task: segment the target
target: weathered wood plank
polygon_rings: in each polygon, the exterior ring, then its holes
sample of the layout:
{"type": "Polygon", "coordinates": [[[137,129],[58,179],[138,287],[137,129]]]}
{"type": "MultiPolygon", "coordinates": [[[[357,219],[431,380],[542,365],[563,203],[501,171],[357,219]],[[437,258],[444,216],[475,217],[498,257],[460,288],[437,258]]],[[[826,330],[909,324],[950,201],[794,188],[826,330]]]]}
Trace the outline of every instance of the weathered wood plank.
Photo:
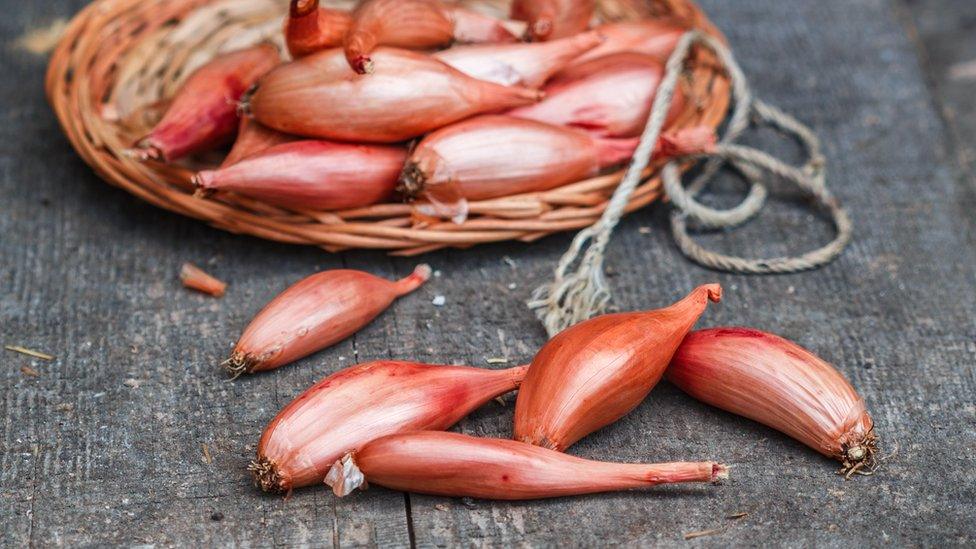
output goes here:
{"type": "Polygon", "coordinates": [[[947,123],[952,146],[963,174],[972,182],[976,183],[976,95],[972,92],[976,81],[976,25],[976,4],[963,0],[903,0],[906,23],[911,37],[917,41],[929,82],[934,91],[937,105],[947,123]]]}
{"type": "MultiPolygon", "coordinates": [[[[3,5],[4,73],[0,156],[4,213],[0,218],[0,341],[46,350],[59,357],[51,364],[7,352],[2,352],[2,485],[0,542],[3,546],[69,544],[187,544],[409,546],[404,496],[396,493],[374,494],[367,500],[336,500],[324,489],[313,489],[291,499],[263,496],[252,487],[245,469],[264,426],[283,405],[312,382],[354,360],[355,339],[337,346],[330,354],[278,374],[227,383],[216,366],[248,319],[268,300],[288,284],[316,270],[341,267],[346,259],[316,250],[282,246],[229,235],[145,205],[99,181],[69,148],[42,96],[44,60],[7,47],[22,31],[77,12],[86,2],[45,2],[3,5]],[[206,267],[231,283],[227,298],[215,300],[186,292],[176,278],[180,264],[188,259],[206,267]],[[41,376],[26,378],[18,368],[31,364],[41,376]],[[203,445],[207,445],[213,462],[204,462],[203,445]]],[[[361,337],[376,338],[383,325],[369,328],[361,337]]],[[[371,347],[360,354],[367,358],[376,354],[371,347]]]]}
{"type": "MultiPolygon", "coordinates": [[[[40,92],[44,60],[8,48],[0,62],[0,203],[0,343],[19,344],[58,355],[50,364],[7,352],[1,354],[0,544],[88,544],[408,546],[407,501],[419,546],[678,544],[684,532],[726,528],[701,544],[935,545],[973,543],[974,484],[976,305],[968,295],[976,276],[972,189],[953,181],[947,169],[945,139],[913,51],[887,0],[854,3],[753,0],[730,3],[706,0],[706,8],[728,34],[760,95],[814,125],[826,143],[833,187],[849,206],[858,228],[854,248],[836,264],[816,273],[770,278],[716,275],[681,259],[665,233],[664,209],[656,207],[625,220],[609,252],[617,306],[623,309],[663,306],[700,282],[718,280],[726,284],[727,302],[708,311],[702,325],[741,323],[773,330],[801,342],[838,364],[864,394],[885,440],[898,442],[900,451],[881,476],[846,483],[832,475],[833,465],[776,433],[691,402],[671,386],[661,386],[631,417],[579,443],[574,454],[619,461],[720,458],[734,464],[735,481],[720,487],[696,487],[528,503],[469,502],[402,494],[378,488],[337,501],[324,490],[302,490],[287,501],[258,494],[243,471],[264,425],[288,399],[327,373],[356,362],[387,357],[484,365],[489,356],[527,362],[545,335],[522,304],[533,287],[544,281],[571,238],[565,234],[533,245],[503,244],[424,257],[442,274],[347,343],[272,374],[226,384],[215,368],[244,324],[277,290],[315,270],[346,266],[394,277],[409,272],[415,262],[360,251],[337,256],[225,234],[147,206],[99,181],[76,157],[60,134],[40,92]],[[215,300],[187,293],[177,284],[178,265],[190,259],[232,283],[227,298],[215,300]],[[742,521],[727,522],[725,514],[749,511],[742,521]],[[430,304],[436,294],[447,298],[444,308],[430,304]],[[20,373],[24,365],[37,369],[38,378],[20,373]],[[213,462],[202,459],[206,443],[213,462]]],[[[754,227],[706,242],[753,255],[783,253],[824,240],[828,230],[801,208],[781,202],[754,227]]],[[[77,12],[85,1],[4,2],[0,32],[5,44],[28,28],[77,12]]],[[[493,403],[461,424],[466,433],[509,436],[513,397],[505,408],[493,403]]]]}
{"type": "MultiPolygon", "coordinates": [[[[778,434],[696,404],[666,385],[628,418],[581,442],[572,452],[588,457],[619,460],[720,459],[732,462],[735,481],[719,488],[697,487],[526,504],[476,502],[474,508],[437,498],[412,496],[415,535],[420,546],[441,546],[468,542],[505,545],[527,541],[541,545],[679,544],[683,533],[722,527],[726,532],[700,540],[706,544],[846,545],[861,543],[971,542],[973,481],[953,474],[955,457],[971,453],[973,408],[961,404],[962,392],[974,388],[972,299],[939,299],[973,282],[972,226],[965,212],[975,204],[971,190],[954,184],[941,163],[944,141],[911,49],[886,2],[758,2],[703,2],[731,40],[761,96],[812,123],[826,142],[833,186],[851,209],[858,227],[856,245],[836,264],[818,273],[772,278],[754,278],[709,274],[678,259],[666,235],[660,210],[638,214],[626,222],[611,251],[617,305],[625,309],[666,304],[697,283],[720,279],[728,289],[725,303],[708,311],[702,325],[749,324],[774,330],[805,344],[839,365],[865,395],[887,444],[901,449],[882,476],[845,483],[832,474],[834,465],[778,434]],[[912,479],[928,477],[930,470],[959,480],[939,489],[914,488],[912,479]],[[951,430],[928,454],[930,422],[951,430]],[[732,523],[722,517],[741,510],[751,515],[732,523]],[[652,234],[640,235],[638,225],[652,226],[652,234]]],[[[753,226],[731,237],[707,240],[715,245],[757,255],[779,254],[825,240],[828,232],[802,209],[780,205],[753,226]]],[[[510,434],[510,412],[492,408],[467,420],[464,431],[499,436],[510,434]]],[[[546,277],[530,256],[556,258],[562,249],[553,239],[516,258],[534,285],[546,277]]],[[[542,335],[519,323],[520,340],[531,349],[542,343],[542,335]]],[[[460,304],[456,322],[475,312],[460,304]]],[[[517,304],[502,315],[519,315],[517,304]]]]}

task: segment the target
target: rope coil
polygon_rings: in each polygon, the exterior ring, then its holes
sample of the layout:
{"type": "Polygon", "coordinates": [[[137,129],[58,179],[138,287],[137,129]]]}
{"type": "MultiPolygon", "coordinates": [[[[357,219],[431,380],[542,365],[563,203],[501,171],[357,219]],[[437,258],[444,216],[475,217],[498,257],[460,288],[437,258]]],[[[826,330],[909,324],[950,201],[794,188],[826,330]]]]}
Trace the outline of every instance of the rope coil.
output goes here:
{"type": "Polygon", "coordinates": [[[666,64],[665,75],[654,100],[649,119],[631,164],[599,221],[579,233],[558,263],[553,281],[536,289],[528,305],[539,317],[551,337],[570,326],[604,312],[611,298],[603,267],[606,248],[632,194],[638,185],[660,135],[681,73],[694,46],[701,45],[713,51],[729,73],[735,105],[726,130],[713,153],[677,159],[665,164],[662,173],[665,191],[674,207],[671,219],[673,237],[684,255],[703,266],[718,270],[748,274],[778,274],[798,272],[820,267],[836,259],[850,243],[853,229],[849,216],[826,186],[825,160],[819,140],[810,128],[780,110],[754,98],[745,75],[728,48],[718,40],[694,29],[683,36],[666,64]],[[706,249],[693,240],[688,230],[689,220],[699,229],[719,229],[739,226],[754,218],[763,208],[769,194],[763,180],[766,172],[787,181],[806,193],[831,217],[837,234],[834,240],[825,246],[799,256],[762,259],[750,259],[720,254],[706,249]],[[735,140],[753,123],[771,127],[796,139],[805,149],[808,159],[801,167],[793,166],[758,149],[735,144],[735,140]],[[714,209],[695,200],[725,164],[734,167],[750,184],[750,191],[739,205],[726,210],[714,209]],[[686,188],[682,181],[679,164],[690,160],[706,160],[701,172],[686,188]]]}

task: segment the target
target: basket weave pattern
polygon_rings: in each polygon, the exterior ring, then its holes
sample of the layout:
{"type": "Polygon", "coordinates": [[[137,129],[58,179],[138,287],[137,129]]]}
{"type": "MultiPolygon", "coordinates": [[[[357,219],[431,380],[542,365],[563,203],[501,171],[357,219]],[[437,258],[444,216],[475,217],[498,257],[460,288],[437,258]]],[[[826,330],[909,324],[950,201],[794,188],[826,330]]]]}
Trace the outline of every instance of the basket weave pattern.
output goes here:
{"type": "MultiPolygon", "coordinates": [[[[411,204],[391,203],[337,212],[288,211],[236,195],[223,194],[210,198],[195,197],[190,180],[196,170],[219,164],[219,155],[172,165],[140,162],[126,153],[136,139],[145,134],[165,111],[166,101],[192,71],[216,55],[268,40],[281,44],[281,31],[287,2],[273,0],[97,0],[76,16],[52,57],[46,80],[47,94],[65,132],[78,153],[103,179],[157,206],[206,221],[217,228],[282,242],[320,246],[329,251],[357,248],[386,249],[397,255],[414,255],[446,247],[461,247],[507,240],[532,241],[553,233],[583,228],[597,221],[624,173],[610,173],[548,191],[470,203],[470,217],[462,224],[420,216],[411,204]]],[[[674,127],[719,126],[729,106],[729,81],[708,52],[697,51],[681,81],[683,91],[690,99],[674,127]]],[[[602,20],[620,20],[649,15],[667,15],[718,36],[718,32],[690,0],[602,0],[598,11],[602,20]]],[[[662,196],[657,164],[648,169],[645,179],[629,200],[628,213],[648,205],[662,196]]],[[[505,2],[494,0],[464,1],[473,8],[503,13],[505,2]]]]}

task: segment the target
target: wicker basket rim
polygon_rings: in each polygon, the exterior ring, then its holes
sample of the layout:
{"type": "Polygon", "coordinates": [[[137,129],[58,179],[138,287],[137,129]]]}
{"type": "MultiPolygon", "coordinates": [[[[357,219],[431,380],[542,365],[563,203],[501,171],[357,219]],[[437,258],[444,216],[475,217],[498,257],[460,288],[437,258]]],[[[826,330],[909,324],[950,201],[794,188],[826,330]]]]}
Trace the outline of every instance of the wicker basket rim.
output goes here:
{"type": "MultiPolygon", "coordinates": [[[[287,211],[232,194],[215,199],[195,198],[190,181],[194,171],[186,166],[141,163],[126,153],[134,132],[120,121],[110,100],[141,86],[163,97],[192,66],[223,49],[247,45],[273,37],[280,28],[278,4],[269,0],[97,0],[76,15],[52,56],[46,80],[47,96],[69,140],[84,160],[107,182],[159,207],[202,220],[221,229],[287,243],[315,245],[334,252],[352,248],[385,249],[396,255],[415,255],[447,247],[463,248],[483,243],[511,240],[530,242],[557,232],[581,229],[598,220],[623,173],[606,174],[549,191],[470,203],[470,218],[463,224],[418,217],[412,204],[384,204],[338,212],[287,211]]],[[[691,100],[678,120],[677,128],[703,124],[717,128],[725,118],[731,97],[728,78],[708,50],[698,50],[683,82],[691,100]]],[[[721,38],[721,34],[691,0],[654,0],[648,4],[654,14],[666,14],[721,38]]],[[[629,200],[628,213],[649,205],[663,196],[655,165],[645,173],[645,180],[629,200]]],[[[633,16],[633,0],[603,0],[601,10],[610,17],[633,16]]]]}

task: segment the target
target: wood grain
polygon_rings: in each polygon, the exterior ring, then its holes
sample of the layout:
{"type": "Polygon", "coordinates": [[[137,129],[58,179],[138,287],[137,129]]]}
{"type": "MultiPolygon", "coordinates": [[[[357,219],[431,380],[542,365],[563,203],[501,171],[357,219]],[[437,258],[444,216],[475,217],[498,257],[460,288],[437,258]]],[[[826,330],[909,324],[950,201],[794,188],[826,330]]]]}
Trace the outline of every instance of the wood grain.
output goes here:
{"type": "MultiPolygon", "coordinates": [[[[50,363],[6,351],[0,353],[0,545],[50,545],[503,546],[683,545],[687,533],[721,529],[693,543],[705,545],[873,546],[966,545],[976,542],[973,517],[976,422],[976,305],[971,288],[976,278],[976,192],[952,173],[953,155],[914,47],[889,0],[808,2],[801,0],[704,0],[704,7],[729,37],[759,95],[813,125],[825,142],[833,188],[849,207],[858,228],[854,245],[838,262],[818,272],[792,276],[755,278],[709,273],[681,259],[667,235],[664,207],[652,207],[625,220],[608,252],[616,304],[621,310],[666,306],[701,282],[723,282],[724,304],[710,308],[699,325],[748,324],[794,339],[839,366],[866,398],[887,451],[899,449],[878,476],[846,482],[834,475],[835,464],[775,432],[691,401],[671,386],[661,385],[630,417],[581,441],[571,452],[606,460],[722,459],[733,464],[733,481],[721,487],[691,487],[526,503],[489,503],[405,495],[377,488],[337,501],[325,490],[300,490],[289,500],[264,496],[252,487],[244,469],[263,427],[288,400],[322,376],[355,362],[390,357],[484,365],[489,357],[528,361],[546,336],[523,304],[533,287],[546,280],[571,236],[557,236],[532,244],[499,244],[425,257],[441,274],[349,341],[275,373],[226,384],[217,366],[249,318],[281,289],[319,268],[356,267],[391,278],[408,274],[416,262],[365,252],[338,255],[229,235],[149,206],[99,181],[71,151],[42,97],[43,58],[8,47],[0,61],[0,343],[29,347],[58,357],[50,363]],[[226,297],[217,301],[181,289],[178,272],[188,260],[230,283],[226,297]],[[736,522],[724,518],[740,511],[750,515],[736,522]],[[35,369],[38,377],[23,375],[21,365],[35,369]]],[[[707,236],[705,242],[726,250],[765,256],[807,247],[829,237],[828,227],[807,213],[797,198],[778,192],[772,209],[740,233],[707,236]]],[[[85,2],[44,0],[27,4],[1,0],[4,47],[26,31],[75,13],[85,2]]],[[[467,434],[509,436],[513,399],[505,407],[492,403],[460,425],[467,434]]],[[[750,138],[786,155],[793,150],[764,133],[750,138]]],[[[718,203],[733,199],[738,186],[730,178],[713,198],[718,203]]]]}

